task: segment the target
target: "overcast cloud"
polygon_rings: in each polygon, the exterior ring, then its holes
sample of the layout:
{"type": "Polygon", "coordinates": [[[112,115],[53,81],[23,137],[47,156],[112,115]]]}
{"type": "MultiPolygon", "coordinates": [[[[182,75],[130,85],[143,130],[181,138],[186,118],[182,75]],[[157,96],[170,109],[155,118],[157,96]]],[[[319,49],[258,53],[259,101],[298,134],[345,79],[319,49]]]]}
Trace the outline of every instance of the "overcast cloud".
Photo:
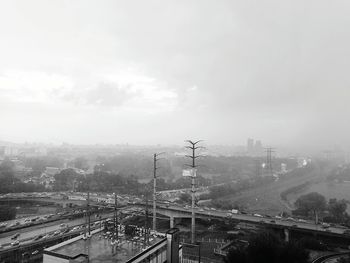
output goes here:
{"type": "Polygon", "coordinates": [[[156,1],[46,0],[16,1],[10,0],[0,2],[0,116],[2,120],[0,140],[20,142],[27,141],[83,143],[180,144],[187,138],[203,139],[210,143],[244,144],[247,137],[262,139],[266,144],[299,147],[332,147],[336,144],[350,146],[349,106],[350,22],[350,2],[338,0],[304,0],[156,1]]]}

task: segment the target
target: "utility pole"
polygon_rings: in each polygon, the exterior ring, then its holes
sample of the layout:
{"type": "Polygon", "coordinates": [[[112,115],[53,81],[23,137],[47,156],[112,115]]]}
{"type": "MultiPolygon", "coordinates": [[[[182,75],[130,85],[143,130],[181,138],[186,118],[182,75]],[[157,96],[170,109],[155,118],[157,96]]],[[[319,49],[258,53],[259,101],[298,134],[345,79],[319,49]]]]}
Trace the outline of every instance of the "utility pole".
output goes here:
{"type": "Polygon", "coordinates": [[[194,211],[195,205],[195,187],[196,167],[197,167],[196,163],[196,159],[200,157],[204,157],[201,155],[196,155],[196,150],[205,148],[201,146],[196,146],[203,140],[201,140],[194,142],[190,140],[188,140],[184,141],[190,144],[190,145],[185,147],[191,150],[191,155],[187,155],[185,156],[192,159],[192,164],[190,165],[186,165],[192,168],[191,179],[191,186],[192,206],[191,229],[191,243],[194,244],[195,242],[195,209],[194,211]]]}
{"type": "Polygon", "coordinates": [[[87,189],[88,187],[87,196],[87,210],[88,226],[88,235],[90,238],[91,234],[90,219],[90,181],[86,176],[87,182],[87,189]]]}
{"type": "Polygon", "coordinates": [[[114,221],[115,235],[117,241],[118,239],[118,218],[117,203],[117,194],[115,191],[114,196],[114,202],[115,200],[114,209],[114,221]]]}
{"type": "Polygon", "coordinates": [[[159,167],[157,167],[157,161],[161,159],[162,158],[158,158],[159,154],[160,155],[165,153],[163,152],[159,153],[154,153],[153,158],[153,224],[152,229],[156,231],[156,205],[157,191],[156,187],[157,173],[157,169],[159,169],[159,167]]]}
{"type": "Polygon", "coordinates": [[[267,155],[266,156],[266,167],[269,175],[271,176],[273,175],[272,158],[272,153],[276,151],[272,150],[275,148],[268,147],[264,149],[266,150],[265,151],[267,155]]]}
{"type": "Polygon", "coordinates": [[[144,241],[144,247],[146,248],[149,244],[149,238],[148,231],[149,227],[148,222],[149,218],[148,209],[148,196],[146,193],[146,202],[145,217],[146,217],[145,224],[144,241]]]}
{"type": "Polygon", "coordinates": [[[146,185],[145,190],[144,198],[145,206],[145,213],[144,211],[145,216],[145,220],[144,229],[143,233],[144,237],[143,243],[144,247],[148,246],[149,244],[149,212],[148,203],[151,192],[151,187],[149,186],[147,187],[146,185]]]}

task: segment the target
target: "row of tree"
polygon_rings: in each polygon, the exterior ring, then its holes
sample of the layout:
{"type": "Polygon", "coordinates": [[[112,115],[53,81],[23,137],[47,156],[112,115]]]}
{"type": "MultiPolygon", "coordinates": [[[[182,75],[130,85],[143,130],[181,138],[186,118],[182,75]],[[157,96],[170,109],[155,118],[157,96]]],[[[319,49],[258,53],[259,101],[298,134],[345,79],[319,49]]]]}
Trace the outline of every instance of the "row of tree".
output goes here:
{"type": "MultiPolygon", "coordinates": [[[[151,155],[143,153],[134,153],[126,152],[119,155],[109,157],[97,156],[81,156],[74,159],[67,163],[69,166],[84,170],[88,170],[92,163],[97,163],[104,164],[99,167],[101,171],[110,172],[116,174],[128,175],[132,174],[139,178],[149,178],[153,173],[153,160],[151,155]]],[[[257,162],[255,158],[251,157],[245,157],[233,156],[229,157],[221,156],[205,156],[207,157],[198,159],[198,173],[204,175],[216,175],[211,178],[213,184],[224,183],[238,178],[242,175],[253,177],[257,174],[257,162]]],[[[63,168],[65,163],[63,157],[52,155],[38,157],[20,157],[26,167],[34,169],[31,175],[39,175],[44,171],[46,167],[54,167],[63,168]]],[[[189,159],[185,157],[169,155],[159,163],[161,169],[158,170],[158,176],[172,180],[176,177],[175,175],[181,174],[184,164],[189,164],[189,159]]],[[[285,163],[290,167],[296,167],[296,160],[277,158],[273,160],[275,167],[279,167],[281,163],[285,163]]]]}
{"type": "MultiPolygon", "coordinates": [[[[147,183],[140,183],[137,178],[137,177],[132,174],[127,175],[123,173],[116,173],[97,168],[96,167],[94,173],[85,175],[79,174],[73,169],[70,168],[62,170],[54,176],[55,182],[52,190],[59,191],[73,190],[73,186],[76,191],[85,191],[89,188],[91,191],[104,192],[111,192],[118,188],[122,188],[127,192],[138,193],[142,192],[146,189],[152,189],[153,185],[153,181],[151,180],[147,183]]],[[[172,182],[167,182],[162,178],[157,178],[157,190],[180,189],[185,188],[189,188],[191,184],[190,179],[186,177],[182,177],[172,182]]],[[[199,175],[196,180],[198,186],[207,186],[211,184],[211,181],[199,175]]]]}
{"type": "Polygon", "coordinates": [[[45,191],[44,186],[40,185],[36,185],[31,183],[24,183],[19,179],[15,177],[14,172],[14,165],[10,160],[6,159],[0,164],[0,193],[21,192],[36,192],[45,191]]]}
{"type": "Polygon", "coordinates": [[[324,196],[316,192],[312,192],[301,196],[296,200],[295,205],[297,209],[293,211],[293,214],[298,215],[304,216],[306,217],[311,216],[315,217],[316,224],[318,221],[319,215],[323,214],[323,221],[338,223],[344,223],[349,221],[349,216],[346,211],[348,201],[344,200],[337,200],[336,198],[332,198],[327,201],[324,196]]]}

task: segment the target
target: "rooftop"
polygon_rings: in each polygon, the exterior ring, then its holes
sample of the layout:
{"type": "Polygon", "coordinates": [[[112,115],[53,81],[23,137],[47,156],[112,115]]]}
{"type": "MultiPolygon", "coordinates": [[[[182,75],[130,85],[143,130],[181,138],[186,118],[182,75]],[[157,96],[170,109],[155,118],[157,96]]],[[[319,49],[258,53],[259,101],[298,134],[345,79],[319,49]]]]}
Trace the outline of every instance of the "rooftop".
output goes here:
{"type": "MultiPolygon", "coordinates": [[[[93,231],[91,238],[84,240],[82,236],[69,240],[53,247],[50,251],[61,256],[75,258],[75,262],[85,262],[85,257],[80,255],[88,255],[89,261],[91,263],[108,262],[125,262],[141,252],[145,249],[143,237],[127,237],[123,235],[119,238],[117,242],[111,238],[112,234],[107,235],[105,231],[93,231]]],[[[163,237],[159,237],[152,235],[149,240],[149,247],[164,239],[163,237]]]]}

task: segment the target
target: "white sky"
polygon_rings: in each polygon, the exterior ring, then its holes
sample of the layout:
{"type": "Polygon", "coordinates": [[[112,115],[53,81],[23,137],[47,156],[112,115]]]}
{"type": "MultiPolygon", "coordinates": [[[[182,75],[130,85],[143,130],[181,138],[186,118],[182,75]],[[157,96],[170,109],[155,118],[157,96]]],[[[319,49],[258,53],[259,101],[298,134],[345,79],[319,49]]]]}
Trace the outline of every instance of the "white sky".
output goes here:
{"type": "Polygon", "coordinates": [[[24,1],[2,0],[0,4],[0,113],[1,121],[0,140],[19,142],[23,141],[85,143],[182,144],[184,139],[204,139],[210,144],[244,144],[248,137],[262,139],[266,144],[311,147],[328,147],[334,144],[350,146],[349,104],[350,60],[350,2],[345,0],[248,0],[146,1],[60,0],[24,1]]]}

